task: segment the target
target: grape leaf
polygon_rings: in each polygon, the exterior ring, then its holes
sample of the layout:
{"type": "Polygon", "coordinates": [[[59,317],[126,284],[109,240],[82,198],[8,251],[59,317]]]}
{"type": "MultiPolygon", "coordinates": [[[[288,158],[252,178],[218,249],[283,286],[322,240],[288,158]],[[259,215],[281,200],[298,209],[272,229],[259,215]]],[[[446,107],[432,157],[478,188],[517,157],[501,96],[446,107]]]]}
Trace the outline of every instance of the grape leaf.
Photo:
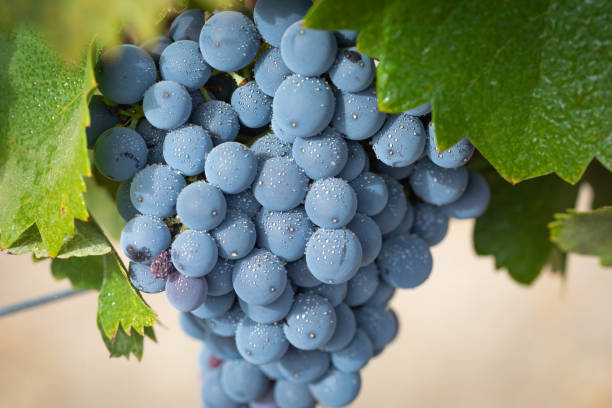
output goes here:
{"type": "Polygon", "coordinates": [[[89,173],[89,165],[84,128],[88,121],[88,97],[95,86],[93,71],[94,47],[90,47],[88,52],[77,65],[65,65],[45,44],[42,38],[32,28],[18,27],[9,34],[0,34],[0,142],[0,246],[7,247],[14,243],[25,230],[36,223],[42,239],[42,248],[51,256],[57,255],[64,242],[64,237],[74,233],[74,218],[87,220],[87,213],[82,193],[85,187],[82,176],[89,173]]]}
{"type": "Polygon", "coordinates": [[[604,207],[593,211],[583,212],[578,212],[571,210],[566,213],[560,214],[555,214],[555,221],[549,224],[551,240],[559,245],[563,250],[588,255],[594,255],[600,257],[602,265],[612,267],[612,207],[604,207]]]}
{"type": "Polygon", "coordinates": [[[362,51],[379,59],[377,85],[381,110],[398,112],[431,101],[439,147],[445,149],[467,136],[505,179],[515,182],[555,172],[563,179],[572,183],[577,181],[592,158],[596,157],[607,167],[612,169],[612,78],[608,72],[612,55],[612,1],[573,2],[569,0],[496,1],[485,6],[480,1],[420,0],[321,0],[316,2],[305,19],[305,24],[315,28],[360,30],[357,47],[362,51]]]}
{"type": "MultiPolygon", "coordinates": [[[[94,255],[101,255],[109,253],[112,249],[105,236],[96,223],[92,221],[86,222],[76,219],[74,227],[74,236],[65,236],[63,244],[56,256],[59,258],[82,257],[94,255]]],[[[17,255],[32,252],[37,258],[44,258],[49,256],[37,227],[32,225],[12,244],[6,250],[8,253],[17,255]]]]}
{"type": "Polygon", "coordinates": [[[66,259],[54,258],[51,263],[51,269],[52,275],[56,280],[68,279],[75,290],[84,289],[95,290],[99,291],[102,285],[104,266],[104,256],[88,256],[86,257],[74,257],[66,259]]]}
{"type": "Polygon", "coordinates": [[[103,334],[110,339],[114,339],[118,331],[120,324],[124,331],[129,331],[133,328],[138,334],[143,335],[145,327],[151,326],[155,323],[157,316],[132,285],[128,279],[126,271],[115,252],[104,256],[104,276],[98,300],[98,319],[103,334]]]}
{"type": "MultiPolygon", "coordinates": [[[[97,324],[102,336],[102,338],[110,354],[110,357],[119,357],[123,356],[129,359],[130,355],[133,354],[139,361],[142,358],[144,346],[144,338],[132,328],[129,336],[120,325],[116,335],[113,339],[107,337],[101,327],[99,319],[98,319],[97,324]]],[[[156,339],[153,328],[151,327],[145,327],[144,332],[145,335],[155,341],[156,339]]]]}
{"type": "Polygon", "coordinates": [[[481,255],[494,255],[497,268],[507,268],[511,276],[520,283],[527,284],[533,282],[545,265],[550,262],[553,267],[563,273],[564,257],[550,240],[547,226],[553,219],[554,214],[574,207],[578,188],[568,184],[553,175],[538,178],[513,186],[502,179],[492,169],[483,173],[490,185],[492,191],[490,207],[476,222],[474,230],[474,241],[476,252],[481,255]]]}
{"type": "Polygon", "coordinates": [[[94,169],[94,177],[85,179],[87,190],[84,196],[88,211],[96,219],[100,226],[108,236],[115,240],[119,240],[121,232],[126,223],[118,212],[115,202],[114,197],[118,183],[105,179],[94,169]]]}

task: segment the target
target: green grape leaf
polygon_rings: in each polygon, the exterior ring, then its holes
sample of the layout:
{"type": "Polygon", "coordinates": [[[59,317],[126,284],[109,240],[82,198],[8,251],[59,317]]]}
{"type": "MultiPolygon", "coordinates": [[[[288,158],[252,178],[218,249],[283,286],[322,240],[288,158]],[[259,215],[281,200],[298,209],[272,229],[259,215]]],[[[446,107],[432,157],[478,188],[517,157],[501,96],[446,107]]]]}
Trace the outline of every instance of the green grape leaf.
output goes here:
{"type": "Polygon", "coordinates": [[[546,264],[550,263],[556,271],[564,272],[564,256],[549,239],[549,232],[547,226],[553,219],[554,214],[574,207],[578,188],[570,185],[553,175],[528,180],[514,187],[502,179],[491,169],[483,174],[491,187],[491,202],[488,210],[476,222],[474,230],[474,241],[476,252],[481,255],[494,255],[496,268],[507,268],[510,275],[517,281],[524,284],[532,283],[546,264]]]}
{"type": "MultiPolygon", "coordinates": [[[[56,255],[57,258],[84,257],[95,255],[101,255],[109,253],[112,249],[105,236],[96,223],[92,221],[86,222],[76,219],[74,226],[74,236],[65,236],[63,244],[61,248],[56,255]]],[[[6,250],[8,253],[17,255],[32,252],[37,258],[45,258],[49,256],[41,236],[36,225],[32,225],[13,243],[6,250]]]]}
{"type": "Polygon", "coordinates": [[[85,188],[82,176],[89,174],[89,165],[84,128],[89,121],[88,98],[95,86],[93,68],[95,51],[93,45],[77,65],[66,65],[52,52],[38,33],[32,29],[18,26],[8,35],[0,34],[0,143],[0,246],[9,247],[30,227],[35,223],[42,239],[42,248],[51,256],[56,256],[64,243],[65,236],[74,233],[74,218],[86,220],[88,216],[82,194],[85,188]]]}
{"type": "Polygon", "coordinates": [[[105,178],[95,169],[93,171],[94,177],[85,179],[87,190],[84,196],[88,211],[97,221],[104,232],[111,238],[118,241],[122,230],[126,223],[118,212],[114,199],[116,190],[118,183],[113,182],[105,178]]]}
{"type": "Polygon", "coordinates": [[[467,136],[503,177],[513,183],[553,172],[572,184],[578,180],[593,157],[597,157],[606,167],[612,169],[612,77],[609,72],[612,55],[612,1],[573,2],[569,0],[497,1],[485,5],[477,0],[452,1],[448,0],[322,0],[315,2],[304,23],[313,28],[360,30],[357,45],[360,50],[378,59],[377,84],[380,109],[397,112],[431,101],[439,148],[445,149],[467,136]]]}
{"type": "Polygon", "coordinates": [[[104,256],[89,256],[85,257],[75,257],[64,259],[56,258],[51,261],[51,272],[53,277],[58,280],[64,279],[68,279],[75,290],[86,289],[99,291],[102,286],[104,266],[104,256]]]}
{"type": "Polygon", "coordinates": [[[102,339],[110,354],[110,357],[124,357],[129,358],[132,353],[138,360],[141,360],[144,349],[144,337],[138,333],[132,328],[129,336],[120,325],[114,338],[107,337],[102,327],[99,319],[98,318],[97,323],[102,339]]]}
{"type": "Polygon", "coordinates": [[[612,207],[604,207],[593,211],[583,212],[578,212],[571,210],[561,214],[555,214],[555,221],[549,224],[551,240],[560,246],[563,250],[588,255],[594,255],[600,257],[602,265],[612,267],[612,207]]]}
{"type": "Polygon", "coordinates": [[[144,328],[155,323],[157,316],[132,285],[129,280],[126,271],[117,255],[113,252],[104,256],[104,276],[98,300],[98,318],[101,329],[107,338],[114,339],[118,332],[120,325],[126,333],[133,329],[140,335],[144,335],[144,328]]]}

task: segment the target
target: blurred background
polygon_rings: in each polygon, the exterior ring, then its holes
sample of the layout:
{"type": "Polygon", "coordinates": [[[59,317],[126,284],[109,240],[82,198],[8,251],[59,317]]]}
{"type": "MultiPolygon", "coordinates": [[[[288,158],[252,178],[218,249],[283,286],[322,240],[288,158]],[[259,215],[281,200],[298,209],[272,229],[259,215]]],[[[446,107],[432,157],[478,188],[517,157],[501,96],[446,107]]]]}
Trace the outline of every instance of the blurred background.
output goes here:
{"type": "MultiPolygon", "coordinates": [[[[444,243],[433,248],[434,270],[431,277],[423,286],[411,291],[398,291],[391,304],[400,317],[400,333],[396,341],[365,368],[362,392],[352,407],[373,407],[396,408],[409,406],[428,407],[612,407],[612,270],[600,267],[597,259],[570,255],[566,280],[546,272],[530,287],[518,286],[504,272],[495,271],[492,259],[477,257],[473,251],[471,236],[473,221],[452,221],[444,243]]],[[[164,327],[157,327],[158,344],[146,340],[143,360],[109,359],[95,324],[97,293],[92,292],[0,319],[0,407],[22,408],[29,407],[200,407],[200,377],[198,365],[199,344],[182,333],[177,320],[177,312],[170,307],[163,294],[145,296],[159,315],[164,327]]],[[[28,256],[0,255],[0,269],[6,278],[0,289],[0,305],[8,304],[68,287],[68,282],[55,282],[49,272],[48,262],[33,263],[28,256]]]]}

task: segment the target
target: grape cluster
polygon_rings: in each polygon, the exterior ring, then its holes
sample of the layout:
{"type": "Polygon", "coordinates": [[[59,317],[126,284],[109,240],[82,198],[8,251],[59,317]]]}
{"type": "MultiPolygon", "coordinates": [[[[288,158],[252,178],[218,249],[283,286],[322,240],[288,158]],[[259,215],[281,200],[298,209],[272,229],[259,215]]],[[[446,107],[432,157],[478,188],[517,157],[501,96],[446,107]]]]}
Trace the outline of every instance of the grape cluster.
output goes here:
{"type": "Polygon", "coordinates": [[[205,342],[201,363],[207,375],[201,394],[206,408],[260,407],[313,407],[317,402],[332,407],[346,406],[357,397],[361,384],[360,370],[392,341],[399,331],[397,315],[387,306],[397,288],[415,288],[428,279],[432,269],[430,247],[439,243],[446,235],[449,217],[470,218],[479,216],[487,207],[490,193],[484,178],[465,167],[475,149],[466,139],[446,151],[438,152],[429,104],[392,116],[377,110],[374,60],[355,48],[356,31],[330,32],[305,28],[300,22],[311,5],[309,0],[258,0],[252,19],[232,10],[205,16],[201,10],[186,10],[172,22],[169,33],[140,45],[120,45],[103,52],[95,71],[102,95],[94,96],[90,105],[92,122],[86,133],[99,172],[120,184],[115,198],[118,210],[127,223],[121,235],[121,246],[130,261],[129,276],[134,286],[147,294],[165,291],[169,303],[181,312],[181,323],[186,333],[205,342]],[[106,105],[109,100],[115,105],[141,104],[144,116],[136,126],[123,126],[106,105]],[[252,81],[234,82],[235,71],[252,73],[252,81]]]}

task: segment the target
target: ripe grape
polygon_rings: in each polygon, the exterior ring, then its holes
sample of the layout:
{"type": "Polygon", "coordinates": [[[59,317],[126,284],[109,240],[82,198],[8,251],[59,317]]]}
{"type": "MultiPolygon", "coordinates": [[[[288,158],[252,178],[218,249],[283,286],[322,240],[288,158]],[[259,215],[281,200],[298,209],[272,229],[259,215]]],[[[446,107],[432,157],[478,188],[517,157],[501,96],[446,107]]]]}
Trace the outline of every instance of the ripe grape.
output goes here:
{"type": "Polygon", "coordinates": [[[172,81],[160,81],[151,86],[144,95],[143,104],[143,110],[146,118],[152,125],[158,128],[168,130],[176,128],[184,124],[191,114],[192,106],[191,97],[186,89],[181,85],[172,81]]]}
{"type": "Polygon", "coordinates": [[[280,48],[281,56],[287,67],[293,72],[308,76],[317,76],[326,72],[333,63],[336,56],[337,48],[337,43],[333,34],[327,31],[310,29],[303,26],[301,21],[296,21],[287,28],[283,34],[281,39],[280,48]]]}
{"type": "Polygon", "coordinates": [[[176,202],[180,192],[185,187],[186,183],[183,177],[170,167],[166,165],[155,164],[146,167],[138,172],[133,178],[130,189],[130,198],[133,205],[140,213],[154,216],[164,218],[172,216],[176,214],[176,202]]]}
{"type": "Polygon", "coordinates": [[[266,42],[274,47],[279,47],[281,43],[281,39],[283,34],[288,27],[305,16],[312,4],[310,0],[259,0],[256,4],[253,13],[253,17],[258,30],[261,35],[266,42]]]}
{"type": "Polygon", "coordinates": [[[122,127],[114,127],[107,130],[100,135],[96,143],[94,150],[94,161],[97,168],[101,174],[110,179],[116,181],[123,181],[132,178],[136,172],[144,167],[147,162],[147,147],[142,137],[135,131],[131,129],[122,127]]]}
{"type": "Polygon", "coordinates": [[[254,183],[252,189],[255,197],[260,204],[266,209],[279,211],[290,210],[298,206],[304,199],[309,181],[303,171],[299,168],[294,159],[286,157],[272,157],[264,162],[254,183]]]}

